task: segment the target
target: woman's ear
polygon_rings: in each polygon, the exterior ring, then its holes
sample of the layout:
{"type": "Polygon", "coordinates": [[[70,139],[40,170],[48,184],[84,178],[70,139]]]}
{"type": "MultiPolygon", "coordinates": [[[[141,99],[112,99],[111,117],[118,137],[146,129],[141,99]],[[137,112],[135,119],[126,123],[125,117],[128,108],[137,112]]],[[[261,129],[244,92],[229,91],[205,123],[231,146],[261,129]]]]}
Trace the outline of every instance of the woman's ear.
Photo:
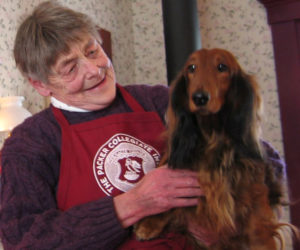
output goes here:
{"type": "Polygon", "coordinates": [[[45,97],[50,96],[51,94],[51,92],[49,88],[48,84],[46,84],[43,82],[39,80],[35,80],[29,77],[28,79],[30,84],[36,89],[39,94],[45,97]]]}

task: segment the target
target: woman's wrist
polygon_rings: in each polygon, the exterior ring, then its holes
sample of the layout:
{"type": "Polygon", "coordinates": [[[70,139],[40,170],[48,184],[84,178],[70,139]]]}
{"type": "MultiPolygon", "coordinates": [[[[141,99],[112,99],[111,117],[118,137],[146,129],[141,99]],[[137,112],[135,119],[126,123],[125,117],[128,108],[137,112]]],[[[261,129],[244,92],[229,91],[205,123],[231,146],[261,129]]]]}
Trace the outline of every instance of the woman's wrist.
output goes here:
{"type": "Polygon", "coordinates": [[[143,213],[143,209],[138,205],[139,203],[136,196],[129,191],[129,192],[114,197],[114,204],[116,213],[119,220],[124,229],[125,228],[126,228],[133,225],[134,224],[144,217],[143,213]]]}

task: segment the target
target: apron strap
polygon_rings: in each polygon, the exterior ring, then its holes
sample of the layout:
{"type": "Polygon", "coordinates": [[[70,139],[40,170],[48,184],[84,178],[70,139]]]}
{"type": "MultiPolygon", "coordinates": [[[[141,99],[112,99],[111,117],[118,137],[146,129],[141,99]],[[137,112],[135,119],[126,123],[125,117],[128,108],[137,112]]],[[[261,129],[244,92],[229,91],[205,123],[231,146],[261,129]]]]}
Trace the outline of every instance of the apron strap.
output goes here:
{"type": "Polygon", "coordinates": [[[145,112],[145,111],[141,105],[130,95],[126,89],[119,84],[117,84],[117,88],[119,89],[121,94],[128,105],[132,110],[134,112],[145,112]]]}
{"type": "Polygon", "coordinates": [[[61,110],[57,108],[52,105],[52,107],[51,105],[52,111],[56,119],[59,123],[61,126],[68,127],[69,125],[69,123],[63,114],[61,110]]]}

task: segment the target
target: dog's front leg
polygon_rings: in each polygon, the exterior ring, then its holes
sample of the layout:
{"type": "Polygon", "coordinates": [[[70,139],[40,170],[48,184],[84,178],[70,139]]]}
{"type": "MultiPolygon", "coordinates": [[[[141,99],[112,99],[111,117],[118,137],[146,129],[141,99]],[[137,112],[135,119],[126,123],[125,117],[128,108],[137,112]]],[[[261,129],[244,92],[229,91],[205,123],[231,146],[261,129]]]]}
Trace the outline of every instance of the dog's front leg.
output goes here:
{"type": "Polygon", "coordinates": [[[149,240],[155,238],[157,238],[164,230],[169,223],[172,217],[172,212],[165,212],[167,213],[162,213],[157,215],[153,215],[145,218],[140,221],[136,224],[135,223],[134,230],[136,235],[139,240],[149,240]]]}

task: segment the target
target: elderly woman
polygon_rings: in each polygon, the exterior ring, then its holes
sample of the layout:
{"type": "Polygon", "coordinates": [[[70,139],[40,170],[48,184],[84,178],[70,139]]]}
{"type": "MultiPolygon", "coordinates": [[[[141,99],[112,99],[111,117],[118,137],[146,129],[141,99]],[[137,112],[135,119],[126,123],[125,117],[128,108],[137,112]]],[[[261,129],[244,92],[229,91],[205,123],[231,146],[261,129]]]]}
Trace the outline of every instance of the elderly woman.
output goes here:
{"type": "MultiPolygon", "coordinates": [[[[111,62],[103,50],[95,26],[86,15],[50,2],[45,2],[36,7],[33,13],[19,27],[15,41],[14,54],[17,66],[33,87],[43,96],[50,96],[52,105],[29,119],[15,129],[3,148],[2,157],[1,227],[1,239],[5,249],[116,249],[129,237],[132,225],[145,216],[160,213],[175,207],[196,205],[198,197],[202,195],[195,173],[184,171],[173,171],[166,168],[155,169],[165,144],[158,138],[164,127],[163,119],[168,99],[168,89],[164,86],[130,86],[122,87],[116,83],[115,73],[111,62]]],[[[164,240],[179,243],[178,236],[176,240],[164,240]]],[[[151,243],[137,243],[146,246],[151,243]]]]}
{"type": "MultiPolygon", "coordinates": [[[[0,236],[5,249],[191,249],[181,235],[169,234],[156,240],[143,242],[137,242],[131,232],[131,226],[144,217],[166,211],[175,207],[192,206],[197,204],[199,196],[203,195],[195,173],[183,170],[172,170],[165,167],[154,169],[164,148],[160,135],[164,128],[164,115],[168,100],[168,90],[166,86],[130,85],[123,87],[117,84],[113,67],[102,48],[96,27],[87,16],[51,2],[45,2],[36,7],[32,14],[20,26],[15,40],[14,55],[17,66],[40,95],[51,97],[51,106],[28,119],[14,130],[11,136],[5,143],[2,153],[0,236]]],[[[198,236],[208,243],[212,240],[200,230],[198,236]]],[[[197,229],[191,225],[191,231],[197,235],[197,229]]]]}

